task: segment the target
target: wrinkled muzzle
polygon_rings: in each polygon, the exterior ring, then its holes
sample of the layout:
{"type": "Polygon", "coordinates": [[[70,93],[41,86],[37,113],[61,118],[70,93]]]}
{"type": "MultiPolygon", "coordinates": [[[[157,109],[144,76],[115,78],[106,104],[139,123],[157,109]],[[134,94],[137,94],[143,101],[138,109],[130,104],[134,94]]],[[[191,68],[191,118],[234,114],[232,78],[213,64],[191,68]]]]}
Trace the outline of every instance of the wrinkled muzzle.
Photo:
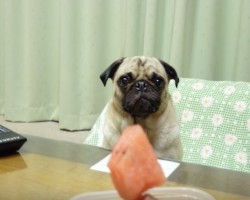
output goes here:
{"type": "Polygon", "coordinates": [[[160,96],[160,92],[153,88],[148,82],[141,80],[136,82],[135,82],[127,92],[126,92],[122,101],[122,105],[124,110],[130,114],[135,117],[146,117],[151,114],[157,111],[160,105],[161,101],[160,96]]]}

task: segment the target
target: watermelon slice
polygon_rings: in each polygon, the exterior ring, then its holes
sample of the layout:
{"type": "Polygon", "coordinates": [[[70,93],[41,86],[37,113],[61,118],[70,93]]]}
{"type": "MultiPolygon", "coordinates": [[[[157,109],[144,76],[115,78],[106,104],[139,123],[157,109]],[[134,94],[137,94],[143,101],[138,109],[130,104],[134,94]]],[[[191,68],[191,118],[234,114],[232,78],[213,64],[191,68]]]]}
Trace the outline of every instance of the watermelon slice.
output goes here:
{"type": "Polygon", "coordinates": [[[166,182],[162,169],[157,160],[157,157],[142,128],[138,125],[133,125],[125,128],[119,140],[111,153],[111,157],[108,164],[112,181],[119,194],[123,199],[130,200],[138,200],[142,198],[143,192],[150,188],[161,185],[166,182]]]}

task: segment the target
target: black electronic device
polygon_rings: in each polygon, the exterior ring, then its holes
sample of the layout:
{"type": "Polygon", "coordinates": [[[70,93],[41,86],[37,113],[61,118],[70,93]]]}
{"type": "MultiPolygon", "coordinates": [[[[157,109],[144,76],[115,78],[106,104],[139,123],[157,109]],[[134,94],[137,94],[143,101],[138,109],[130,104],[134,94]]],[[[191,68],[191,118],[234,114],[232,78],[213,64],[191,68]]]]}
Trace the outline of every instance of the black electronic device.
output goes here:
{"type": "Polygon", "coordinates": [[[27,141],[27,138],[1,125],[0,126],[0,155],[3,155],[10,154],[19,150],[23,144],[27,141]]]}

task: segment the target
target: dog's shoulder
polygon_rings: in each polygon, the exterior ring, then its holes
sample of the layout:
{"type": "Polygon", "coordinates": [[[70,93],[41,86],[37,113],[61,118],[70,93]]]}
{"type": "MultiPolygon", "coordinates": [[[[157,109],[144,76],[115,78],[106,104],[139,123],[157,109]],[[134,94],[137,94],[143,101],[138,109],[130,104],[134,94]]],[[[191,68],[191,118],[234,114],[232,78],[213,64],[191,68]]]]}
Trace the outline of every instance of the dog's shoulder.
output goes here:
{"type": "Polygon", "coordinates": [[[117,110],[112,101],[111,101],[107,103],[105,114],[104,112],[105,118],[105,122],[103,126],[103,130],[102,130],[104,138],[104,142],[103,144],[104,146],[110,148],[108,149],[112,149],[115,144],[119,138],[121,133],[125,127],[129,126],[129,125],[133,124],[132,118],[127,115],[123,115],[122,113],[117,110]]]}

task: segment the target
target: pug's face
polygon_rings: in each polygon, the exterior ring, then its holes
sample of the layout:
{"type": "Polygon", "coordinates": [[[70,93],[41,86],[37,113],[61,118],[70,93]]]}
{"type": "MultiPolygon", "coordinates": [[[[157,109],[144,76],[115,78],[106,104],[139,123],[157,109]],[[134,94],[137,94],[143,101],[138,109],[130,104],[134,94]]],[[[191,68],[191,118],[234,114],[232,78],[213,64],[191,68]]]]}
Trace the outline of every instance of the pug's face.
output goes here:
{"type": "Polygon", "coordinates": [[[131,116],[145,118],[151,114],[155,113],[166,106],[166,99],[168,98],[167,91],[167,87],[170,79],[174,79],[176,82],[176,86],[177,86],[179,79],[175,70],[171,66],[164,62],[160,60],[153,57],[136,56],[134,57],[123,58],[114,62],[108,69],[104,71],[100,77],[104,84],[105,85],[108,79],[108,78],[112,78],[114,83],[114,92],[113,101],[124,111],[130,114],[131,116]]]}

